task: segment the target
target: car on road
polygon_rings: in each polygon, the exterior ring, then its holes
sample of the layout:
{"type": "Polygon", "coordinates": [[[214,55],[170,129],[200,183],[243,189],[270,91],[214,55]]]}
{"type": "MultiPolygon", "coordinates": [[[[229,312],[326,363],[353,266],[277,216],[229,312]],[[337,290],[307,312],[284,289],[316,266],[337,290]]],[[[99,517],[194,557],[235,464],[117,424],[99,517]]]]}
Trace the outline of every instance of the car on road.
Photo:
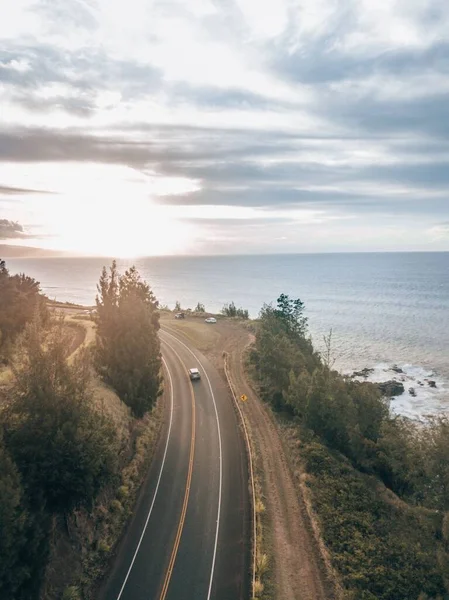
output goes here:
{"type": "Polygon", "coordinates": [[[189,376],[192,381],[201,379],[200,373],[198,369],[199,368],[190,368],[189,371],[189,376]]]}
{"type": "Polygon", "coordinates": [[[210,318],[206,318],[205,321],[207,323],[217,323],[217,319],[216,319],[213,317],[208,317],[210,318]]]}
{"type": "Polygon", "coordinates": [[[185,318],[185,314],[184,312],[180,312],[180,313],[175,314],[175,319],[183,319],[185,318]]]}

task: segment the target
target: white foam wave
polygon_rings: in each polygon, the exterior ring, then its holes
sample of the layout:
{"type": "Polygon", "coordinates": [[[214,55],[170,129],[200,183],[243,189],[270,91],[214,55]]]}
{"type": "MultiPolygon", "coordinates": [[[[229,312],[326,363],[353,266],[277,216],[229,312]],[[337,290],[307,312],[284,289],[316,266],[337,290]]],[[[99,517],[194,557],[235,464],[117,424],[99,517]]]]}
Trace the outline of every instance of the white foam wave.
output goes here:
{"type": "MultiPolygon", "coordinates": [[[[393,380],[399,381],[403,383],[405,390],[402,395],[391,398],[391,410],[395,413],[414,419],[419,419],[431,415],[440,414],[449,411],[449,384],[445,379],[433,371],[420,366],[407,363],[394,365],[382,362],[375,364],[367,378],[361,377],[355,377],[356,380],[377,383],[393,380]],[[428,381],[435,381],[436,387],[431,387],[428,381]],[[415,395],[410,395],[409,388],[413,388],[415,395]],[[397,367],[403,371],[399,373],[392,367],[397,367]]],[[[345,374],[350,374],[354,371],[345,371],[345,374]]]]}

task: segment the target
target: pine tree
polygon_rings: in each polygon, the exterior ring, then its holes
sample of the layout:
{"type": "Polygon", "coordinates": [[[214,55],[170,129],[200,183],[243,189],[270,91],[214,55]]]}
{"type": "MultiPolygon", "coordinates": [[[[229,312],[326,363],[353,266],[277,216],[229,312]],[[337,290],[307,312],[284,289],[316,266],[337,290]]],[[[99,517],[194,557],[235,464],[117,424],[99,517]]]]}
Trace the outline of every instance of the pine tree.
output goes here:
{"type": "Polygon", "coordinates": [[[72,365],[67,362],[67,342],[62,320],[48,337],[36,319],[27,329],[23,346],[22,363],[14,370],[16,380],[13,391],[13,401],[10,409],[9,426],[5,434],[5,439],[20,472],[28,495],[34,506],[44,506],[49,513],[66,513],[74,507],[82,505],[89,505],[100,489],[114,478],[117,468],[116,432],[112,422],[94,409],[89,388],[89,366],[87,354],[80,353],[72,365]]]}
{"type": "Polygon", "coordinates": [[[96,300],[98,313],[97,322],[96,366],[103,379],[116,390],[120,397],[132,410],[135,416],[140,417],[151,409],[159,393],[161,381],[160,372],[161,368],[160,345],[157,333],[159,329],[159,320],[158,303],[148,284],[142,280],[134,265],[120,277],[114,260],[109,273],[103,269],[98,288],[99,295],[96,300]]]}

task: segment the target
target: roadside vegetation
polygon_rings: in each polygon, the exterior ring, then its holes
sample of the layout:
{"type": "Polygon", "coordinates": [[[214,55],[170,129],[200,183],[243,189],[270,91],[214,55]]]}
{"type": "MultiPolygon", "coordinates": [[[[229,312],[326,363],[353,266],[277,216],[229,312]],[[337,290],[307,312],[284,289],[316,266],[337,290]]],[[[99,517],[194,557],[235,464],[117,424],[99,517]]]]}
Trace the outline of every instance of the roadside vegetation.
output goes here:
{"type": "Polygon", "coordinates": [[[158,303],[148,284],[142,280],[135,267],[131,267],[123,276],[118,275],[115,260],[108,272],[104,267],[98,287],[99,294],[96,301],[97,309],[97,340],[95,350],[95,365],[103,380],[114,388],[122,400],[129,406],[136,417],[142,417],[154,404],[161,390],[161,370],[160,343],[157,333],[159,329],[159,320],[158,303]]]}
{"type": "Polygon", "coordinates": [[[223,306],[222,310],[222,314],[228,317],[238,318],[247,320],[249,318],[249,314],[248,310],[240,307],[236,307],[235,303],[232,300],[232,302],[223,306]]]}
{"type": "Polygon", "coordinates": [[[100,278],[96,320],[96,341],[88,347],[74,351],[86,336],[73,333],[83,325],[67,321],[49,311],[38,282],[24,275],[11,276],[4,262],[0,260],[0,354],[3,366],[9,370],[9,377],[0,383],[0,597],[15,600],[91,598],[92,586],[105,569],[112,550],[132,509],[140,485],[145,475],[157,435],[160,408],[157,402],[161,387],[157,300],[133,267],[120,277],[114,263],[100,278]]]}
{"type": "Polygon", "coordinates": [[[423,425],[392,415],[387,402],[373,384],[355,382],[332,369],[331,337],[327,339],[327,352],[320,354],[314,350],[308,331],[303,302],[281,294],[275,306],[265,305],[262,309],[256,331],[255,343],[249,354],[248,367],[261,395],[272,407],[277,414],[289,448],[291,462],[306,471],[305,479],[297,480],[298,493],[304,493],[311,504],[333,567],[341,580],[347,600],[416,600],[443,599],[449,591],[449,420],[445,417],[431,419],[423,425]]]}

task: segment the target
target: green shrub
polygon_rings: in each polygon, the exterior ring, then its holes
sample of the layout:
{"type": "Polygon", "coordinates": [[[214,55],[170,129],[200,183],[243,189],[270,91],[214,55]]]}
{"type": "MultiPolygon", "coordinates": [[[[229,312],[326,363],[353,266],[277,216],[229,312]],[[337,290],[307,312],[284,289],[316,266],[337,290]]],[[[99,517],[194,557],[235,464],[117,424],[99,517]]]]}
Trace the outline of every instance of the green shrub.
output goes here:
{"type": "Polygon", "coordinates": [[[116,499],[114,499],[111,503],[111,511],[116,513],[120,513],[123,512],[123,507],[120,501],[116,499]]]}
{"type": "Polygon", "coordinates": [[[129,495],[129,488],[125,485],[123,485],[119,487],[117,491],[117,496],[119,500],[123,500],[127,498],[129,495]]]}
{"type": "Polygon", "coordinates": [[[14,401],[11,408],[10,422],[5,439],[22,476],[28,492],[34,502],[44,502],[47,510],[52,513],[66,513],[75,507],[90,504],[102,487],[115,479],[118,467],[116,430],[112,421],[104,415],[94,410],[89,385],[90,372],[87,354],[80,353],[73,364],[68,364],[66,339],[62,323],[47,337],[37,321],[28,328],[24,341],[22,364],[16,368],[16,383],[13,391],[14,401]]]}
{"type": "Polygon", "coordinates": [[[111,549],[109,544],[104,540],[99,540],[97,544],[97,550],[102,554],[107,554],[109,553],[111,549]]]}
{"type": "Polygon", "coordinates": [[[82,600],[81,592],[77,586],[68,586],[64,591],[61,600],[82,600]]]}
{"type": "Polygon", "coordinates": [[[224,305],[221,311],[223,315],[230,317],[234,317],[243,319],[247,320],[249,318],[249,314],[248,310],[241,308],[237,308],[233,302],[224,305]]]}
{"type": "Polygon", "coordinates": [[[302,451],[308,472],[315,474],[310,483],[313,494],[315,508],[321,524],[324,541],[331,552],[334,564],[340,574],[347,589],[357,592],[355,597],[381,600],[416,599],[422,591],[434,598],[439,594],[444,594],[444,585],[437,559],[437,532],[433,518],[429,517],[425,510],[407,507],[404,503],[395,502],[382,494],[380,484],[372,477],[361,474],[342,457],[333,454],[323,446],[315,443],[304,447],[302,451]]]}

